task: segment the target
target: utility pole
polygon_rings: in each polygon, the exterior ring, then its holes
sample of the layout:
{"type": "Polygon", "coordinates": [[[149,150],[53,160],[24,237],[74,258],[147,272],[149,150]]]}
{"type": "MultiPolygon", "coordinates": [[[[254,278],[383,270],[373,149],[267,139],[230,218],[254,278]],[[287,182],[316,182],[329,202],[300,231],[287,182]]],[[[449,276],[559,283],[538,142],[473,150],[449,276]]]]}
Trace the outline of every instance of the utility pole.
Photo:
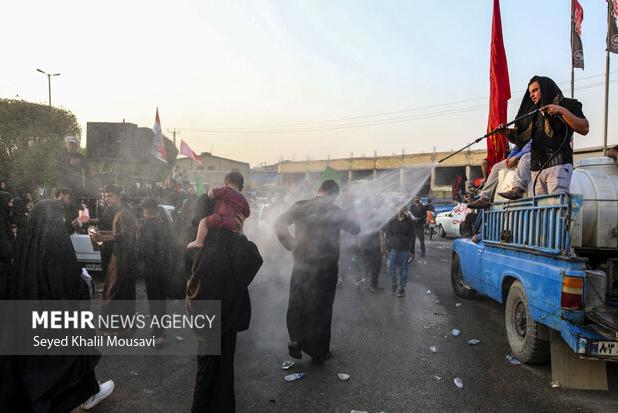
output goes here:
{"type": "MultiPolygon", "coordinates": [[[[610,73],[609,75],[610,65],[610,44],[609,31],[608,36],[606,48],[606,60],[605,87],[604,114],[603,144],[603,156],[607,156],[608,152],[607,144],[608,140],[608,123],[609,101],[609,81],[610,73]]],[[[612,23],[612,6],[608,0],[608,10],[607,17],[608,31],[612,23]]]]}
{"type": "Polygon", "coordinates": [[[175,128],[171,129],[168,129],[167,131],[168,133],[172,133],[173,137],[173,141],[175,147],[176,145],[176,136],[177,134],[180,135],[180,130],[175,128]]]}
{"type": "Polygon", "coordinates": [[[61,73],[50,74],[38,68],[36,70],[41,73],[46,75],[48,78],[48,104],[51,108],[52,103],[51,96],[51,77],[54,76],[59,76],[60,74],[61,73]]]}

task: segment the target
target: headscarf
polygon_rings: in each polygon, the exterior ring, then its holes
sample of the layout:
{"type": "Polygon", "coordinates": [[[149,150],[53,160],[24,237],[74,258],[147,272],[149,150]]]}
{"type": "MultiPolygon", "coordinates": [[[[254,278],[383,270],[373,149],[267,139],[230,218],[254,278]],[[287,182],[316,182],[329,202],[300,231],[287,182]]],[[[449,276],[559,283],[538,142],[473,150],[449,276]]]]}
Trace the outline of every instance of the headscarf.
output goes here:
{"type": "Polygon", "coordinates": [[[65,228],[64,217],[64,207],[61,201],[53,200],[45,200],[40,202],[32,209],[30,221],[26,231],[19,244],[19,252],[17,264],[17,288],[16,295],[17,299],[34,300],[58,300],[87,299],[88,295],[81,278],[81,268],[77,261],[75,251],[65,228]]]}
{"type": "MultiPolygon", "coordinates": [[[[547,77],[534,75],[528,83],[528,87],[535,82],[539,83],[541,95],[541,101],[538,106],[534,104],[527,89],[522,100],[517,116],[518,117],[550,104],[558,105],[570,110],[577,101],[573,99],[565,98],[561,90],[553,80],[547,77]]],[[[544,116],[537,112],[535,115],[529,116],[522,119],[515,123],[516,132],[515,136],[509,136],[509,140],[518,146],[523,147],[527,141],[531,138],[534,125],[538,116],[544,116]]],[[[555,116],[553,117],[545,116],[544,123],[544,131],[547,136],[551,138],[557,133],[559,137],[564,135],[564,124],[555,116]]]]}

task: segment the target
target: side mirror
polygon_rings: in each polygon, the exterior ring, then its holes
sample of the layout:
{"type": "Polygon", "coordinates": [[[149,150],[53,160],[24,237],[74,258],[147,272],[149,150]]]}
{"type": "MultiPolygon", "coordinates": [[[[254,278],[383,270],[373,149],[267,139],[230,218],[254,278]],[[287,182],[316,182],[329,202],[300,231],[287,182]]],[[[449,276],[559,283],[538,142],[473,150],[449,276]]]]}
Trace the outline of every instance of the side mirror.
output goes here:
{"type": "Polygon", "coordinates": [[[459,230],[460,236],[465,237],[469,237],[473,235],[472,232],[472,224],[466,221],[462,221],[459,226],[459,230]]]}

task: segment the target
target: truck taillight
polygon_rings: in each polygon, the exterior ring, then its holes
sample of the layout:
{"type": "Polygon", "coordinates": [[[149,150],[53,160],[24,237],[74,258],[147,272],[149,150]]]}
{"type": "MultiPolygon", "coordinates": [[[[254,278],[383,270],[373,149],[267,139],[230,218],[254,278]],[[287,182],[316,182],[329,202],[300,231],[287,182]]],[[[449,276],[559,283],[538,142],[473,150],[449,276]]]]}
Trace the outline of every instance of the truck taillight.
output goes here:
{"type": "Polygon", "coordinates": [[[564,276],[563,279],[562,284],[561,307],[566,309],[575,310],[581,310],[583,307],[583,291],[584,279],[580,277],[576,277],[564,276]]]}

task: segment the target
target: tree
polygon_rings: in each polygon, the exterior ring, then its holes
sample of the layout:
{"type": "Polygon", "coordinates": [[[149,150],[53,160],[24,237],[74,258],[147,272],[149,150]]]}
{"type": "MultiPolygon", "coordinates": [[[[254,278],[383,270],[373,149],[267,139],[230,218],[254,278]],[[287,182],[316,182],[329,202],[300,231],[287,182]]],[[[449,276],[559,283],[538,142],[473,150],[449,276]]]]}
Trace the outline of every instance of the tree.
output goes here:
{"type": "Polygon", "coordinates": [[[81,130],[73,113],[63,109],[19,100],[5,99],[0,99],[0,179],[8,182],[16,192],[32,191],[42,185],[55,185],[59,177],[56,165],[59,157],[64,150],[64,138],[68,135],[81,136],[81,130]]]}

